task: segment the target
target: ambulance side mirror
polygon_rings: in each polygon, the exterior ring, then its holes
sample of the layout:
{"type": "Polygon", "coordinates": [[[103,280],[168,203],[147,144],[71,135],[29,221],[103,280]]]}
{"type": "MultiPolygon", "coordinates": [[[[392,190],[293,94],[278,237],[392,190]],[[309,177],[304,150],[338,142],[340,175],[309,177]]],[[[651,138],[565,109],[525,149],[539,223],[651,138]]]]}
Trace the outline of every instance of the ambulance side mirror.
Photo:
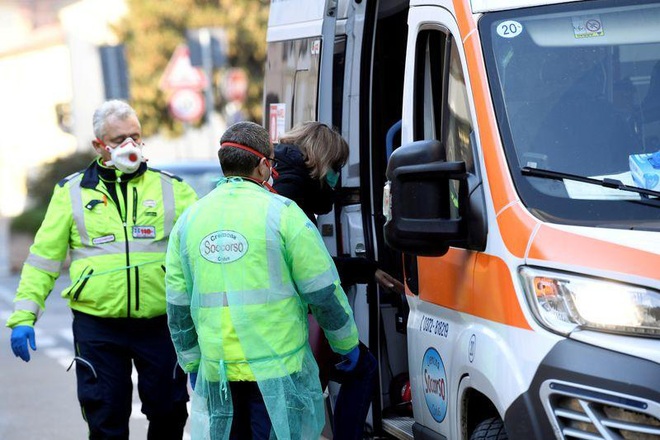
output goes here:
{"type": "Polygon", "coordinates": [[[464,246],[467,239],[467,223],[465,215],[468,204],[468,187],[465,161],[446,162],[444,147],[440,142],[434,140],[416,141],[401,147],[394,151],[390,158],[386,174],[388,179],[384,193],[383,209],[386,220],[384,227],[385,242],[394,249],[409,254],[423,256],[440,256],[445,254],[451,246],[464,246]]]}

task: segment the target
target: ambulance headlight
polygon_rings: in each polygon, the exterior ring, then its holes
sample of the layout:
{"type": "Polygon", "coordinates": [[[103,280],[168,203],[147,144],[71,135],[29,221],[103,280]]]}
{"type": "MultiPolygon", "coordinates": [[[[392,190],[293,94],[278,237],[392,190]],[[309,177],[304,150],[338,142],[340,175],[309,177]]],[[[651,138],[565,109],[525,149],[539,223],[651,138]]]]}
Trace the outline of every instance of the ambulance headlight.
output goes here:
{"type": "Polygon", "coordinates": [[[527,267],[522,267],[519,272],[525,291],[527,299],[536,317],[542,325],[556,332],[566,335],[578,328],[640,336],[660,337],[660,292],[644,287],[572,274],[527,267]]]}

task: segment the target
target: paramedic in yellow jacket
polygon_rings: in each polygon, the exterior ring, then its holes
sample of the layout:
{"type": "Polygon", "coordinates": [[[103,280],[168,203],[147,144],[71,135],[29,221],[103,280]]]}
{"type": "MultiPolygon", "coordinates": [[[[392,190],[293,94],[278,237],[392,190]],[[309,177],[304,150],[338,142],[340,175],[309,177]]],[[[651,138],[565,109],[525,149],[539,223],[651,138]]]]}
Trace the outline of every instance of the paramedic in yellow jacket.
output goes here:
{"type": "Polygon", "coordinates": [[[167,325],[164,274],[167,239],[176,219],[198,198],[191,187],[176,177],[148,168],[142,156],[141,127],[135,111],[123,101],[113,100],[102,104],[93,115],[94,140],[92,144],[99,156],[87,168],[64,179],[56,185],[45,217],[24,264],[12,314],[6,323],[12,330],[11,342],[14,353],[27,362],[30,358],[28,343],[34,351],[36,347],[33,325],[44,310],[46,300],[69,252],[71,285],[61,293],[73,311],[73,327],[78,395],[83,415],[89,425],[89,439],[128,439],[132,397],[132,363],[138,371],[138,390],[142,403],[142,411],[149,421],[148,440],[181,439],[187,417],[187,401],[186,376],[178,367],[167,325]]]}
{"type": "Polygon", "coordinates": [[[359,354],[357,329],[334,265],[315,226],[293,201],[269,192],[273,150],[268,133],[262,126],[249,122],[240,122],[229,127],[222,137],[218,156],[225,176],[213,191],[190,208],[177,222],[168,246],[166,283],[169,325],[180,364],[194,381],[191,421],[192,439],[269,439],[318,439],[324,426],[325,416],[317,366],[308,345],[307,310],[311,310],[323,329],[334,351],[344,355],[344,370],[354,369],[359,354]]]}

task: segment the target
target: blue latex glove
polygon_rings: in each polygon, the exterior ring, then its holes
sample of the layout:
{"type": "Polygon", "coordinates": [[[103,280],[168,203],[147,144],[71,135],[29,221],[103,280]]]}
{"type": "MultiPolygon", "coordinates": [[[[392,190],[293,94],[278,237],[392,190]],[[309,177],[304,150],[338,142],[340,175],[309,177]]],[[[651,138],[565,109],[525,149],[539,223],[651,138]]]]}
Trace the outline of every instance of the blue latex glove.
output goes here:
{"type": "Polygon", "coordinates": [[[193,391],[194,391],[197,379],[198,372],[190,372],[189,375],[190,384],[193,391]]]}
{"type": "Polygon", "coordinates": [[[353,349],[353,350],[346,354],[341,357],[344,359],[335,366],[337,370],[345,372],[349,372],[355,369],[357,365],[359,358],[360,354],[359,345],[353,349]]]}
{"type": "Polygon", "coordinates": [[[653,153],[652,155],[649,159],[649,161],[653,167],[654,168],[660,168],[660,151],[653,153]]]}
{"type": "Polygon", "coordinates": [[[14,354],[22,359],[27,363],[30,359],[30,355],[28,347],[28,340],[32,350],[36,350],[35,334],[33,326],[20,325],[13,328],[11,335],[11,346],[14,354]]]}

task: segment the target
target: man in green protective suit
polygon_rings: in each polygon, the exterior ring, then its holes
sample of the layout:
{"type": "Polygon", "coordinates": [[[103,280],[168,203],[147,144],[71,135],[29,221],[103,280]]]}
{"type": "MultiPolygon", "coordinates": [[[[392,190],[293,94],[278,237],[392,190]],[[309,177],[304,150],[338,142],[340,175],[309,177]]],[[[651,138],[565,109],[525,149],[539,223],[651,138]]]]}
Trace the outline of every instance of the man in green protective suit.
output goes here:
{"type": "Polygon", "coordinates": [[[345,357],[339,368],[349,371],[355,367],[359,354],[357,329],[333,262],[316,228],[295,203],[270,191],[273,149],[266,129],[252,122],[240,122],[229,127],[222,137],[218,156],[225,176],[215,190],[188,209],[176,223],[168,245],[166,281],[169,327],[181,367],[190,374],[194,390],[191,419],[192,439],[318,439],[326,421],[317,367],[307,341],[307,311],[311,311],[323,329],[333,350],[345,357]]]}

